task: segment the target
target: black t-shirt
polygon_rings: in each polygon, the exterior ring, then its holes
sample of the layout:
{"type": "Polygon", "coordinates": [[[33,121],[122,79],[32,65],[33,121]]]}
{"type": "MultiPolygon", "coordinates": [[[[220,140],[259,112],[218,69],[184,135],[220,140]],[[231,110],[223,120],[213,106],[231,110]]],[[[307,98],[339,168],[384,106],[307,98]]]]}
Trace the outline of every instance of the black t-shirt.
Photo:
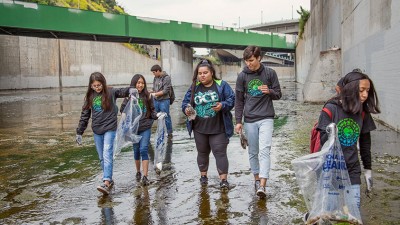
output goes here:
{"type": "Polygon", "coordinates": [[[217,134],[225,132],[224,127],[223,120],[221,112],[216,112],[212,109],[212,105],[220,101],[219,99],[217,86],[216,86],[215,81],[210,87],[206,87],[201,84],[197,89],[194,95],[195,110],[197,115],[194,121],[194,130],[200,133],[207,134],[217,134]]]}
{"type": "Polygon", "coordinates": [[[326,130],[326,128],[331,122],[335,123],[338,129],[338,138],[340,142],[351,181],[352,184],[360,184],[361,169],[360,162],[358,156],[358,151],[357,142],[361,134],[367,133],[377,128],[374,122],[370,113],[365,113],[363,117],[361,114],[351,114],[344,111],[340,106],[336,104],[329,103],[324,106],[331,111],[332,115],[332,121],[330,118],[325,112],[321,113],[318,124],[318,129],[322,130],[326,130]]]}

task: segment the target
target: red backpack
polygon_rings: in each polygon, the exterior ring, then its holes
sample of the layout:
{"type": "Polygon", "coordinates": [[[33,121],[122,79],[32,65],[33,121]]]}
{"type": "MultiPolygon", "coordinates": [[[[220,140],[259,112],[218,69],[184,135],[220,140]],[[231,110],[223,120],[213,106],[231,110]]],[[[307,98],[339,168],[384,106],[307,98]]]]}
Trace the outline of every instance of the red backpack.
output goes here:
{"type": "MultiPolygon", "coordinates": [[[[317,129],[318,124],[318,120],[314,125],[311,132],[310,147],[310,153],[314,153],[319,151],[320,150],[322,146],[321,145],[320,133],[317,129]]],[[[327,108],[325,108],[325,107],[321,110],[328,114],[328,115],[332,120],[332,115],[331,111],[327,108]]]]}
{"type": "MultiPolygon", "coordinates": [[[[314,125],[311,132],[310,147],[310,153],[314,153],[320,151],[321,147],[320,131],[317,130],[318,124],[318,120],[314,125]]],[[[324,107],[322,110],[322,111],[326,112],[332,121],[332,113],[329,109],[324,107]]],[[[362,114],[362,118],[363,120],[365,116],[365,112],[363,110],[362,114]]]]}

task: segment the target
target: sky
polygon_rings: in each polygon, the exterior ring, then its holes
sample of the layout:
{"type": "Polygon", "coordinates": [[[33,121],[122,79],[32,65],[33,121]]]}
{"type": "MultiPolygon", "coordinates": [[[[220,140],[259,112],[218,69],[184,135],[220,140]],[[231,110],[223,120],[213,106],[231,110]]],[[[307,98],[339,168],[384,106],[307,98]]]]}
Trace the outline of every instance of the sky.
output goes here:
{"type": "Polygon", "coordinates": [[[118,4],[123,7],[128,14],[135,16],[154,18],[196,23],[232,27],[240,27],[257,24],[269,22],[300,18],[296,10],[299,10],[301,5],[305,9],[310,10],[310,0],[196,0],[117,0],[118,4]]]}
{"type": "Polygon", "coordinates": [[[122,6],[127,13],[133,16],[146,17],[186,22],[238,28],[242,28],[246,26],[283,20],[296,19],[300,17],[297,12],[301,6],[305,9],[310,10],[310,0],[196,0],[116,0],[118,5],[122,6]]]}

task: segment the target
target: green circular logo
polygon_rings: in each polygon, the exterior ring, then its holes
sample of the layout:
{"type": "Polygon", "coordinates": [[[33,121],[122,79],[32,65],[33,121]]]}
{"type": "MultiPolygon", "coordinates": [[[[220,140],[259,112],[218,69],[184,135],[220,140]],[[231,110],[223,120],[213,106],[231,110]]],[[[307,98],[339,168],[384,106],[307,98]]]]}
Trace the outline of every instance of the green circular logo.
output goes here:
{"type": "Polygon", "coordinates": [[[340,142],[343,146],[350,146],[354,145],[357,141],[359,137],[360,129],[359,125],[351,118],[346,118],[344,119],[339,121],[337,125],[338,131],[338,135],[340,142]]]}

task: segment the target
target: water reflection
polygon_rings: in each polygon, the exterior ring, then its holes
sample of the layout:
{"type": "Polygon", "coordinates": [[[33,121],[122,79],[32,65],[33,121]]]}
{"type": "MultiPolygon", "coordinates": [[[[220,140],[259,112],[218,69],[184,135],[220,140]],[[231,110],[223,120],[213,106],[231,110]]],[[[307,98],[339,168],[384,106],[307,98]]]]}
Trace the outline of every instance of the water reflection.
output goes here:
{"type": "Polygon", "coordinates": [[[135,200],[134,203],[134,209],[133,224],[153,224],[153,221],[151,213],[151,208],[148,187],[146,186],[140,187],[140,186],[136,188],[134,195],[135,200]]]}
{"type": "Polygon", "coordinates": [[[251,213],[251,224],[257,224],[264,225],[268,224],[269,219],[268,218],[267,202],[267,198],[261,199],[256,196],[255,195],[249,205],[249,210],[251,213]]]}
{"type": "Polygon", "coordinates": [[[158,175],[158,181],[155,193],[154,200],[154,207],[157,214],[158,224],[169,224],[168,219],[169,206],[169,202],[171,198],[175,198],[175,192],[173,191],[175,183],[174,174],[175,172],[171,164],[172,145],[173,143],[171,139],[168,139],[166,147],[166,151],[165,156],[163,163],[162,170],[158,175]]]}
{"type": "Polygon", "coordinates": [[[199,194],[199,200],[198,204],[199,208],[198,213],[199,222],[202,224],[229,224],[229,212],[230,206],[228,194],[228,191],[222,191],[221,190],[219,199],[215,200],[215,205],[216,211],[214,216],[211,207],[209,191],[207,187],[202,187],[199,194]]]}
{"type": "Polygon", "coordinates": [[[100,224],[110,225],[115,224],[116,224],[116,220],[114,214],[114,210],[112,206],[112,198],[109,196],[103,196],[99,198],[98,205],[101,209],[100,224]]]}

